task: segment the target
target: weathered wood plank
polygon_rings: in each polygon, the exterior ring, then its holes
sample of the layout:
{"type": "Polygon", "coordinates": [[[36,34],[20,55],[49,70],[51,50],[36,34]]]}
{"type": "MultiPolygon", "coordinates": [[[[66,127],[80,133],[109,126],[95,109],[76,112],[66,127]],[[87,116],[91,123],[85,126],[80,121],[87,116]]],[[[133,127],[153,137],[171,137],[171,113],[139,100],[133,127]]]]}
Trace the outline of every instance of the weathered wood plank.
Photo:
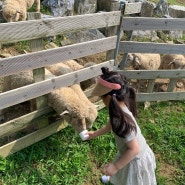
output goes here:
{"type": "Polygon", "coordinates": [[[140,2],[136,2],[138,3],[125,3],[124,15],[135,14],[136,13],[140,13],[141,11],[142,3],[140,2]]]}
{"type": "Polygon", "coordinates": [[[27,135],[10,143],[7,144],[0,147],[0,156],[7,157],[7,156],[23,149],[51,135],[58,132],[59,131],[67,127],[67,123],[62,120],[60,120],[44,128],[27,135]]]}
{"type": "Polygon", "coordinates": [[[0,109],[3,109],[12,105],[14,105],[43,95],[47,94],[56,89],[64,86],[68,86],[85,80],[99,75],[103,72],[101,72],[101,67],[106,66],[104,67],[109,67],[111,71],[113,68],[114,63],[111,59],[111,61],[104,62],[97,65],[82,69],[82,70],[77,71],[67,74],[50,79],[39,82],[16,89],[9,91],[1,93],[0,94],[0,109]]]}
{"type": "Polygon", "coordinates": [[[160,79],[167,78],[176,78],[176,79],[180,78],[184,78],[185,76],[185,70],[151,70],[153,71],[149,70],[130,70],[128,71],[118,70],[118,72],[123,73],[127,78],[128,79],[153,79],[160,78],[158,79],[162,78],[160,79]]]}
{"type": "MultiPolygon", "coordinates": [[[[30,48],[31,52],[35,52],[40,51],[44,49],[43,44],[43,38],[38,38],[40,39],[34,39],[30,41],[30,48]]],[[[34,69],[33,72],[34,81],[37,82],[45,80],[45,70],[43,66],[42,68],[34,69]]],[[[47,106],[47,98],[45,96],[41,96],[36,98],[36,108],[39,109],[47,106]]],[[[27,19],[30,20],[41,19],[41,13],[39,12],[29,12],[27,15],[27,19]]]]}
{"type": "Polygon", "coordinates": [[[27,127],[30,123],[31,122],[36,119],[44,115],[48,115],[49,113],[54,112],[52,108],[48,107],[41,109],[30,113],[22,116],[18,118],[12,120],[2,124],[0,124],[0,138],[7,136],[22,129],[27,127]]]}
{"type": "Polygon", "coordinates": [[[172,92],[174,89],[176,85],[177,81],[177,79],[170,79],[170,81],[168,85],[167,91],[170,92],[172,92]]]}
{"type": "Polygon", "coordinates": [[[121,41],[123,42],[120,42],[119,52],[120,54],[129,53],[151,53],[168,54],[184,54],[185,48],[185,44],[171,44],[159,43],[143,42],[125,41],[121,41]]]}
{"type": "Polygon", "coordinates": [[[0,62],[0,76],[5,76],[23,71],[24,70],[30,70],[61,62],[72,59],[80,58],[86,56],[91,55],[113,49],[117,46],[116,45],[117,36],[112,36],[114,37],[110,37],[91,41],[62,47],[51,49],[41,51],[34,53],[25,54],[9,58],[1,59],[0,62]]]}
{"type": "Polygon", "coordinates": [[[153,90],[155,83],[155,79],[152,79],[148,80],[147,88],[146,92],[148,93],[152,93],[153,91],[153,90]]]}
{"type": "Polygon", "coordinates": [[[138,93],[136,96],[137,102],[153,101],[161,101],[176,100],[176,101],[179,100],[184,100],[185,98],[185,92],[158,92],[154,93],[138,93]]]}
{"type": "Polygon", "coordinates": [[[127,31],[134,30],[185,30],[185,19],[179,18],[160,18],[142,17],[124,17],[122,26],[123,30],[127,31]]]}
{"type": "Polygon", "coordinates": [[[119,25],[120,24],[120,20],[121,12],[119,11],[115,11],[111,12],[105,12],[90,14],[72,16],[43,19],[41,20],[19,21],[20,22],[4,23],[0,24],[0,42],[3,43],[10,43],[24,40],[28,40],[57,35],[77,31],[93,29],[106,27],[119,25]]]}
{"type": "MultiPolygon", "coordinates": [[[[106,30],[106,34],[104,34],[108,37],[116,35],[118,31],[119,25],[117,25],[115,26],[107,27],[106,30]]],[[[120,3],[116,2],[117,3],[112,3],[112,1],[110,0],[109,1],[105,1],[108,6],[109,8],[110,6],[110,11],[112,11],[115,9],[113,8],[118,8],[117,11],[120,7],[120,3]],[[118,5],[119,3],[119,6],[114,6],[115,4],[118,5]],[[109,4],[111,5],[108,5],[109,4]]],[[[109,60],[114,59],[115,48],[112,50],[107,51],[106,56],[106,60],[109,60]]],[[[120,23],[121,21],[121,15],[120,17],[120,23]]]]}

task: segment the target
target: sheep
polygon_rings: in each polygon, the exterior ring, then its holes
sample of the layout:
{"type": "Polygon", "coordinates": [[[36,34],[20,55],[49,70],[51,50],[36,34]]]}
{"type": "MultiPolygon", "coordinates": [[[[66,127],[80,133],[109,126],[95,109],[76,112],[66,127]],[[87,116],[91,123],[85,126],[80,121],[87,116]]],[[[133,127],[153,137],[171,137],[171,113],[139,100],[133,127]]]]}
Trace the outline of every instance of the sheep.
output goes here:
{"type": "Polygon", "coordinates": [[[131,67],[131,65],[134,69],[139,70],[137,69],[142,70],[158,70],[160,66],[161,62],[161,59],[160,54],[143,53],[129,53],[127,57],[126,67],[131,67]]]}
{"type": "MultiPolygon", "coordinates": [[[[69,60],[62,63],[59,63],[47,66],[46,67],[47,69],[55,75],[57,76],[68,73],[70,72],[79,70],[85,68],[90,67],[96,64],[97,63],[92,62],[88,62],[83,66],[79,64],[76,60],[69,60]]],[[[92,78],[91,78],[84,81],[80,82],[80,85],[83,91],[90,87],[93,83],[94,85],[96,81],[96,77],[92,78]]],[[[54,44],[55,43],[50,43],[49,46],[49,48],[54,48],[59,47],[54,44]]],[[[47,47],[48,49],[48,44],[47,47]]]]}
{"type": "Polygon", "coordinates": [[[161,62],[160,69],[185,69],[185,57],[183,55],[177,54],[167,54],[163,56],[161,62]]]}
{"type": "MultiPolygon", "coordinates": [[[[6,75],[3,79],[2,90],[2,92],[5,92],[11,90],[27,85],[34,83],[34,80],[32,71],[24,71],[19,73],[7,76],[6,75]]],[[[34,111],[36,108],[36,103],[35,99],[28,101],[23,103],[25,107],[24,111],[29,111],[27,112],[34,111]]],[[[4,122],[8,116],[4,116],[11,110],[8,108],[4,108],[6,109],[1,110],[1,114],[5,119],[4,118],[4,122]]],[[[12,111],[18,108],[16,107],[20,105],[14,105],[12,111]]],[[[11,119],[14,118],[12,114],[11,117],[12,118],[7,118],[7,119],[11,119]]],[[[17,113],[18,115],[18,110],[17,113]]],[[[21,105],[20,106],[21,108],[21,105]]]]}
{"type": "MultiPolygon", "coordinates": [[[[48,95],[48,105],[54,109],[59,115],[63,116],[66,121],[71,124],[75,131],[78,133],[82,132],[84,130],[91,128],[93,123],[95,120],[97,116],[97,110],[94,104],[86,97],[79,84],[74,84],[74,85],[67,87],[62,87],[58,89],[54,90],[50,93],[48,95]]],[[[46,75],[49,75],[54,77],[54,75],[50,73],[51,72],[46,69],[45,70],[46,75]]]]}
{"type": "MultiPolygon", "coordinates": [[[[95,106],[85,95],[79,84],[75,84],[69,87],[63,87],[55,90],[48,94],[48,105],[51,107],[60,115],[70,124],[71,124],[74,129],[79,133],[82,131],[91,127],[97,116],[97,110],[95,106]]],[[[25,71],[20,73],[8,76],[4,78],[4,84],[3,91],[6,91],[30,84],[34,82],[32,71],[25,71]]],[[[45,78],[48,79],[55,77],[56,76],[49,71],[50,70],[45,69],[45,78]]],[[[73,71],[70,67],[64,64],[65,65],[67,69],[66,73],[73,71]]]]}
{"type": "MultiPolygon", "coordinates": [[[[47,66],[46,65],[46,69],[50,71],[53,74],[57,76],[72,72],[72,71],[76,71],[81,69],[95,65],[95,63],[93,62],[88,62],[83,66],[79,64],[74,60],[69,60],[67,61],[47,66]]],[[[92,79],[88,79],[84,81],[80,82],[80,85],[83,91],[88,88],[93,84],[96,82],[96,78],[90,78],[92,79]]]]}
{"type": "Polygon", "coordinates": [[[7,76],[4,77],[4,80],[2,90],[3,92],[17,88],[27,85],[34,83],[33,72],[31,71],[25,71],[15,74],[7,76]]]}
{"type": "Polygon", "coordinates": [[[40,12],[40,0],[5,0],[2,6],[2,14],[5,19],[8,22],[14,22],[21,21],[25,21],[27,17],[27,10],[32,7],[33,4],[36,3],[36,11],[39,12],[40,12]]]}
{"type": "MultiPolygon", "coordinates": [[[[179,69],[177,70],[185,69],[185,59],[184,55],[176,54],[167,54],[162,57],[160,69],[162,70],[169,69],[179,69]]],[[[181,88],[183,88],[185,84],[185,79],[183,78],[181,79],[179,79],[176,84],[176,87],[181,88]]]]}
{"type": "Polygon", "coordinates": [[[58,64],[54,64],[44,67],[51,72],[53,74],[57,76],[58,76],[72,72],[73,72],[73,69],[72,69],[67,65],[63,63],[56,63],[58,64]]]}
{"type": "MultiPolygon", "coordinates": [[[[127,59],[125,67],[131,67],[136,70],[158,70],[160,66],[161,62],[161,59],[160,54],[144,53],[128,53],[127,59]]],[[[146,87],[147,82],[145,81],[147,80],[137,80],[137,84],[136,86],[137,92],[142,86],[146,87]]]]}

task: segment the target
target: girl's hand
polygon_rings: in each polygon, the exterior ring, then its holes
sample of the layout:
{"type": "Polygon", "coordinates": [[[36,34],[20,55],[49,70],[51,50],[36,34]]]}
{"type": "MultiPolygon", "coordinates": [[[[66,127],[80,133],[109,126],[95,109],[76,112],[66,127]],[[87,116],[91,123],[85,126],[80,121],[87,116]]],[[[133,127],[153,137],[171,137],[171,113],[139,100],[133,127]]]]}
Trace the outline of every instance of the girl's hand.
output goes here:
{"type": "Polygon", "coordinates": [[[89,136],[87,140],[90,140],[96,137],[95,131],[88,131],[86,134],[90,135],[89,136]]]}
{"type": "Polygon", "coordinates": [[[108,176],[111,176],[117,173],[118,171],[118,170],[114,164],[112,163],[108,164],[106,164],[102,166],[103,168],[103,173],[108,176]]]}

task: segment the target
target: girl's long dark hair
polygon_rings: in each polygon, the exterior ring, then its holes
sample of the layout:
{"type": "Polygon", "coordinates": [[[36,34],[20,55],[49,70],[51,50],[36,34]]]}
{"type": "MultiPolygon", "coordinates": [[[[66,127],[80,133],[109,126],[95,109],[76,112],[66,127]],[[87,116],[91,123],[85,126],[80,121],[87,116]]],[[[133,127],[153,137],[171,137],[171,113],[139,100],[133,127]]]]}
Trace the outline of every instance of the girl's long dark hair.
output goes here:
{"type": "Polygon", "coordinates": [[[117,90],[113,90],[105,95],[104,96],[110,95],[111,97],[110,103],[109,106],[109,112],[110,120],[113,132],[115,132],[118,136],[123,137],[124,137],[129,134],[133,131],[137,132],[136,125],[134,121],[130,116],[129,114],[125,113],[119,105],[118,102],[120,101],[124,101],[124,102],[135,118],[137,117],[136,100],[136,95],[134,89],[128,86],[128,82],[123,74],[119,74],[118,72],[110,71],[109,73],[109,69],[105,67],[101,68],[103,75],[101,75],[101,78],[107,81],[112,83],[116,83],[121,85],[121,89],[117,90]]]}

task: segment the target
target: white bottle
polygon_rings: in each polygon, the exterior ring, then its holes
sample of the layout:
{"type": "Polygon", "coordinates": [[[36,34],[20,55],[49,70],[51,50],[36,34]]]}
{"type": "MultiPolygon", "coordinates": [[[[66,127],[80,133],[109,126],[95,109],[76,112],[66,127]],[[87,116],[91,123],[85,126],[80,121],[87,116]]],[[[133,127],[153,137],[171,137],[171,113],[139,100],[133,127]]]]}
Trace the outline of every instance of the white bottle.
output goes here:
{"type": "Polygon", "coordinates": [[[109,180],[110,176],[103,175],[101,178],[101,181],[106,184],[110,183],[109,182],[109,180]]]}
{"type": "Polygon", "coordinates": [[[86,130],[84,130],[79,134],[81,138],[83,141],[88,139],[89,137],[90,136],[86,133],[89,131],[86,130]]]}

